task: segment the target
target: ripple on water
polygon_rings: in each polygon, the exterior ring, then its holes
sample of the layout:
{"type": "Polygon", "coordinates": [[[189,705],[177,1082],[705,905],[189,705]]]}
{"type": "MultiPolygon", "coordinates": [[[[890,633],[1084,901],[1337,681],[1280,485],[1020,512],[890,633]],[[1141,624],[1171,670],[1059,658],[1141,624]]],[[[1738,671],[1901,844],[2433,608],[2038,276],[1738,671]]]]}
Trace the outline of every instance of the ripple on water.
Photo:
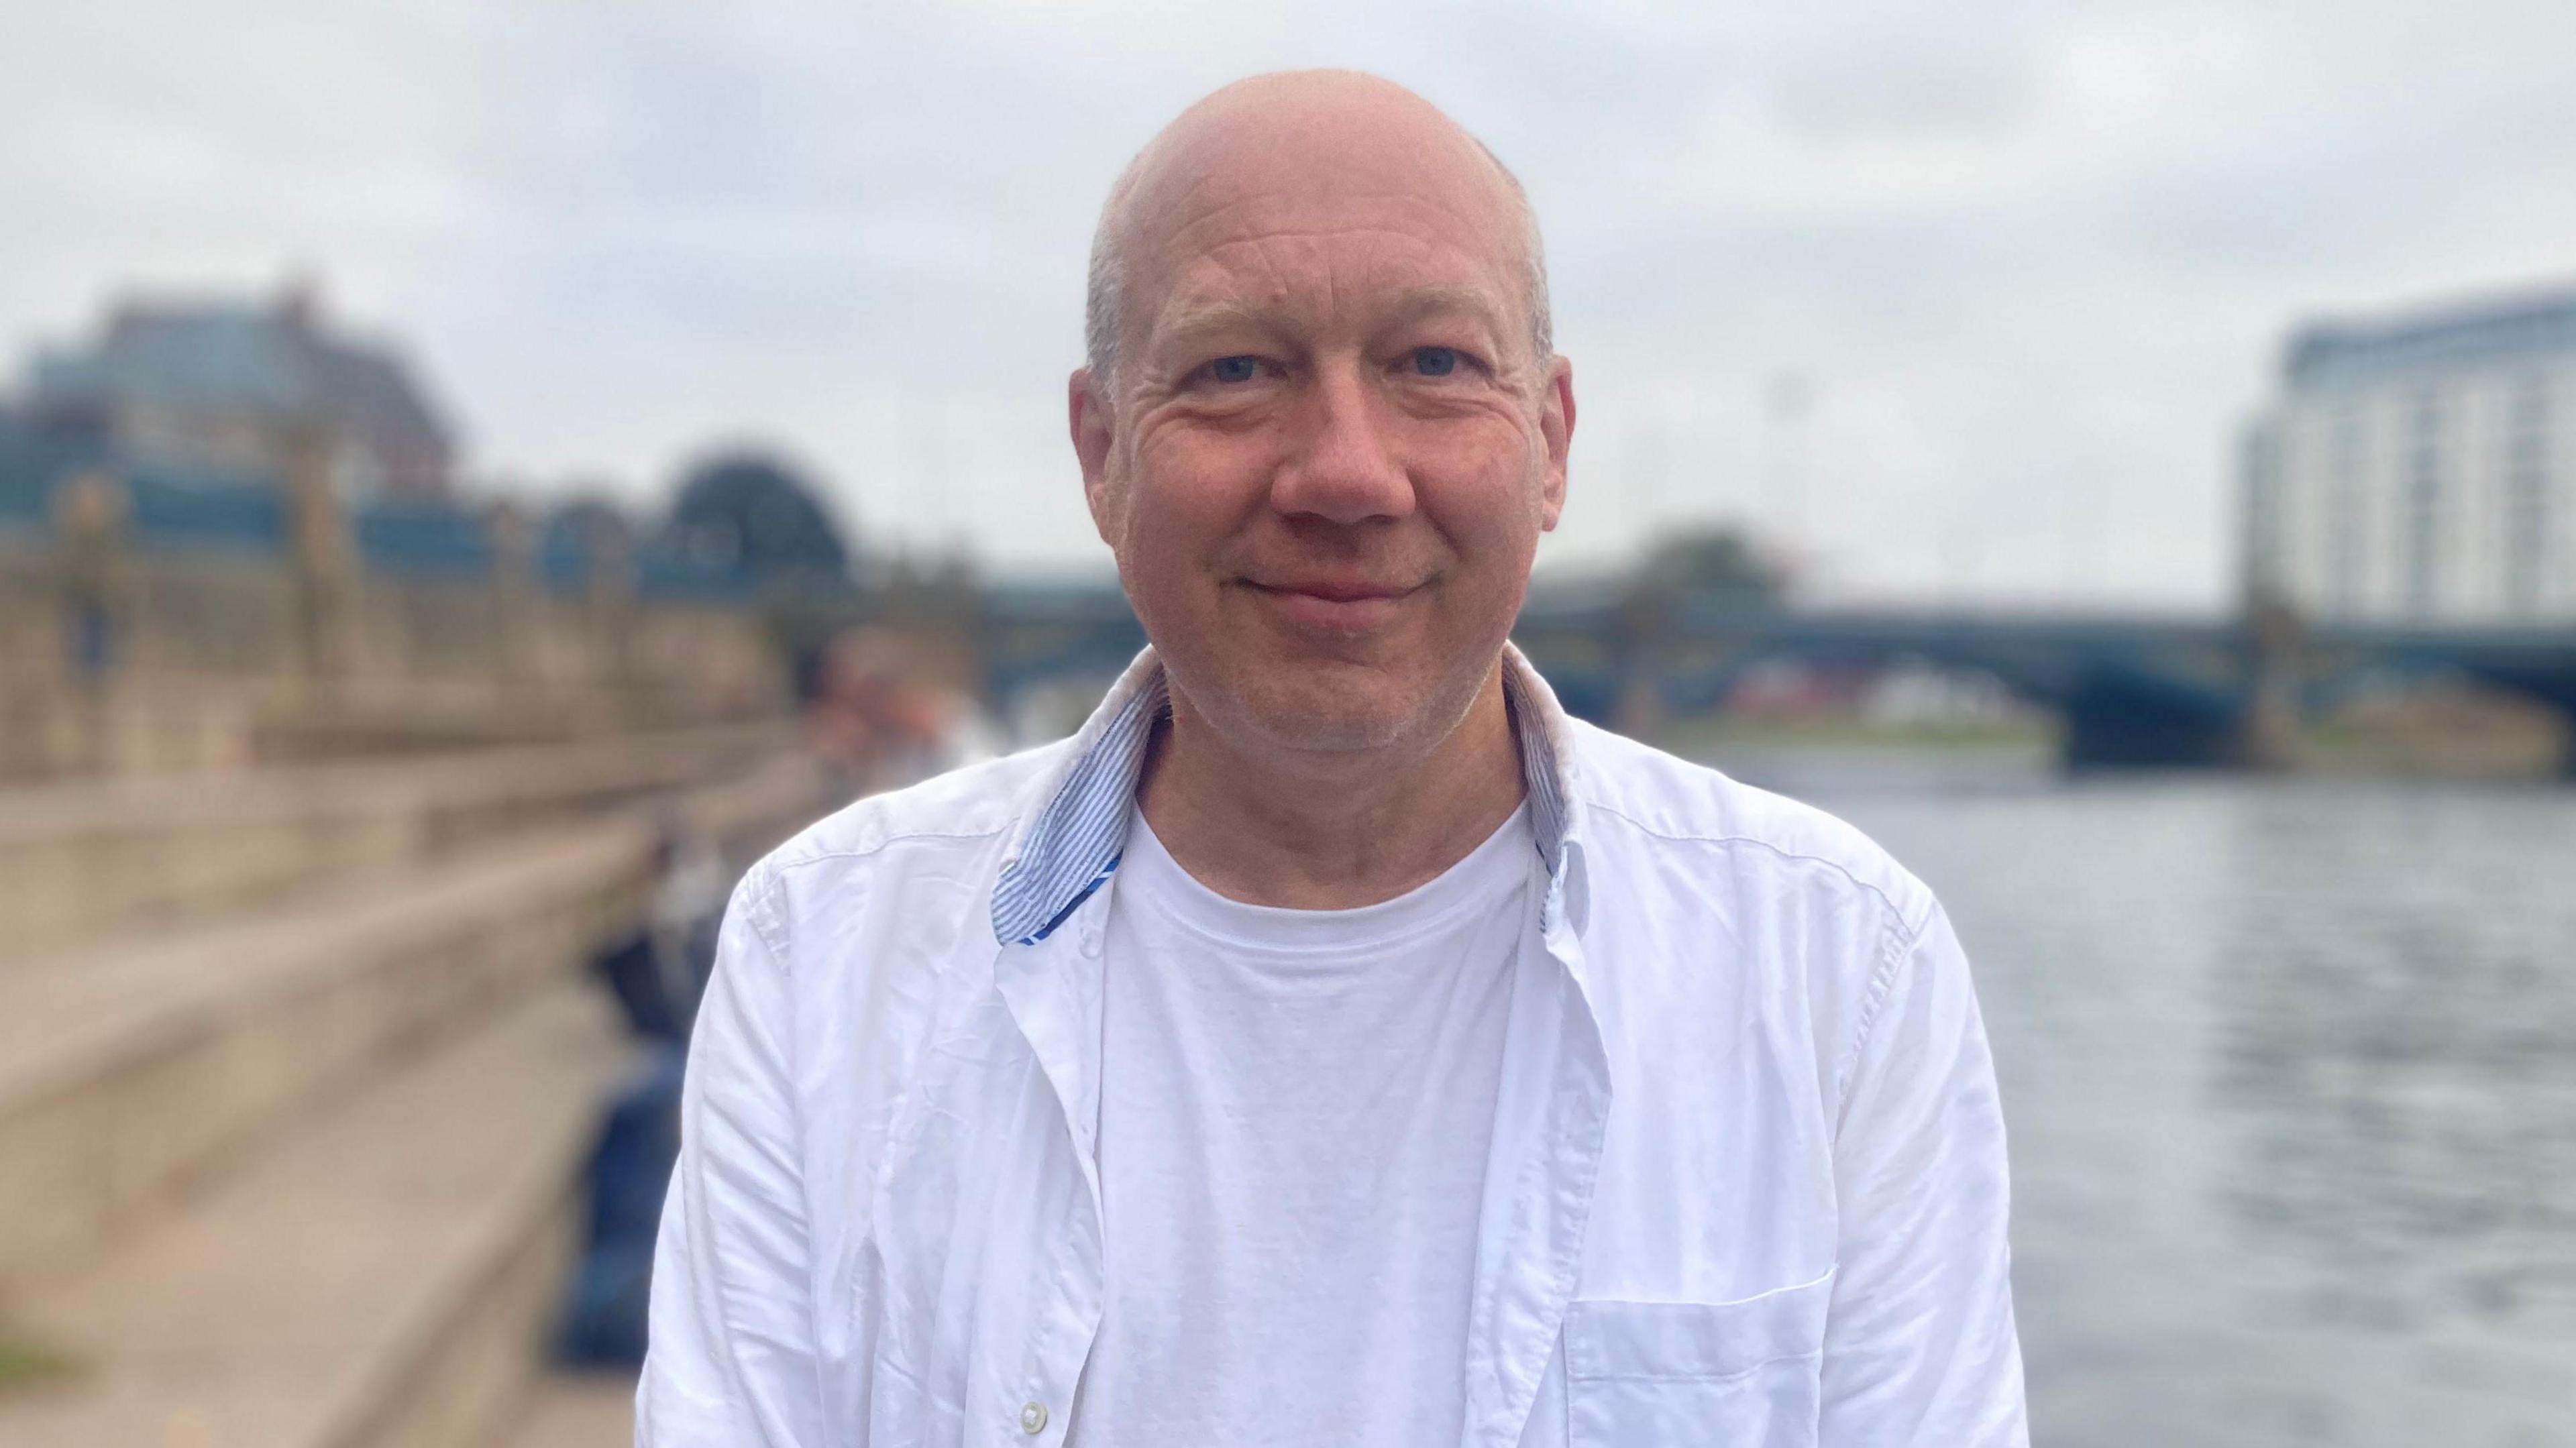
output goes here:
{"type": "Polygon", "coordinates": [[[1811,761],[1794,770],[1738,772],[1822,803],[1871,833],[1943,895],[1975,962],[2013,1135],[2017,1292],[2038,1442],[2055,1445],[2333,1444],[2372,1448],[2576,1446],[2576,790],[2180,776],[2062,782],[1981,772],[1951,789],[1934,769],[1843,778],[1811,761]]]}

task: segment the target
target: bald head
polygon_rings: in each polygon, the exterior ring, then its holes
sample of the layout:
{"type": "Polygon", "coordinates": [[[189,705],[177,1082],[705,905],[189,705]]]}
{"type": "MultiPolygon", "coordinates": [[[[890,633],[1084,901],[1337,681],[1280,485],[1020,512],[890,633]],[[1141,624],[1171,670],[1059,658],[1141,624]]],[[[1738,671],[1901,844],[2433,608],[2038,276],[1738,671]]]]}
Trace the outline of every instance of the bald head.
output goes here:
{"type": "Polygon", "coordinates": [[[1416,197],[1489,230],[1495,245],[1507,252],[1520,275],[1532,361],[1543,364],[1554,348],[1540,230],[1524,189],[1497,156],[1430,103],[1393,82],[1355,71],[1276,72],[1232,83],[1192,105],[1149,142],[1111,187],[1092,247],[1085,323],[1086,361],[1093,376],[1107,381],[1118,371],[1140,277],[1146,277],[1207,218],[1286,192],[1343,192],[1416,197]]]}

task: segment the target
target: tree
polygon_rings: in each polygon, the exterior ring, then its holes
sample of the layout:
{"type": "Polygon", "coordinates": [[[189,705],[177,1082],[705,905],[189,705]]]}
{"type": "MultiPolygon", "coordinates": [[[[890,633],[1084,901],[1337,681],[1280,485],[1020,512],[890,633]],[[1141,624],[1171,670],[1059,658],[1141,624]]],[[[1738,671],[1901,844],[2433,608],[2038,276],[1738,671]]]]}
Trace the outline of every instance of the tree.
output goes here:
{"type": "Polygon", "coordinates": [[[1696,529],[1666,536],[1650,546],[1638,569],[1638,581],[1649,589],[1666,594],[1688,594],[1720,600],[1749,609],[1766,609],[1779,605],[1787,584],[1781,567],[1740,529],[1722,526],[1696,529]]]}
{"type": "Polygon", "coordinates": [[[845,579],[849,571],[850,552],[812,484],[783,462],[760,452],[744,451],[716,455],[696,465],[685,475],[666,526],[665,547],[699,564],[734,570],[756,581],[802,578],[845,579]]]}

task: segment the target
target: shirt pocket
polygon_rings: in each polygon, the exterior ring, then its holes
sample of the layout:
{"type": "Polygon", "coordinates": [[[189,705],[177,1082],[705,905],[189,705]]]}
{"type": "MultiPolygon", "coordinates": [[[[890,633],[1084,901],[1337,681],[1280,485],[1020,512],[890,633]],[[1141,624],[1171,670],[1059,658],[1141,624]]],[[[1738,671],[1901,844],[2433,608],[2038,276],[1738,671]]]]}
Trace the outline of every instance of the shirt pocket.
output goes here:
{"type": "Polygon", "coordinates": [[[1822,1347],[1832,1275],[1737,1301],[1716,1304],[1579,1299],[1569,1304],[1564,1332],[1569,1448],[1661,1448],[1665,1445],[1725,1445],[1729,1448],[1811,1448],[1816,1440],[1822,1347]]]}

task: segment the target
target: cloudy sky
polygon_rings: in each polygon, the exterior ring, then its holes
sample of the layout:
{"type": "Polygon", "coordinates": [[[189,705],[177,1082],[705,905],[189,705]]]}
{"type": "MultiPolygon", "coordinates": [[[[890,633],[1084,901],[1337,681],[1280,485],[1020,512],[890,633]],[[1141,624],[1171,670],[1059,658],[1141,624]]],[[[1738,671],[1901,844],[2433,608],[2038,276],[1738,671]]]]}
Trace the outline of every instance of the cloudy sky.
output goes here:
{"type": "Polygon", "coordinates": [[[1796,554],[1822,597],[2211,609],[2229,592],[2231,431],[2262,395],[2281,332],[2300,317],[2576,280],[2576,8],[2561,0],[2107,4],[1506,5],[728,4],[626,0],[18,1],[0,12],[0,354],[78,336],[115,291],[259,291],[312,274],[336,313],[402,344],[461,427],[476,477],[655,497],[690,454],[731,438],[774,443],[822,477],[848,520],[880,543],[971,544],[998,570],[1100,567],[1061,434],[1061,379],[1078,352],[1080,271],[1099,197],[1127,156],[1194,95],[1246,72],[1313,64],[1358,65],[1406,82],[1448,109],[1522,173],[1547,225],[1560,330],[1582,400],[1570,514],[1549,555],[1563,567],[1610,559],[1675,521],[1749,519],[1796,554]]]}

